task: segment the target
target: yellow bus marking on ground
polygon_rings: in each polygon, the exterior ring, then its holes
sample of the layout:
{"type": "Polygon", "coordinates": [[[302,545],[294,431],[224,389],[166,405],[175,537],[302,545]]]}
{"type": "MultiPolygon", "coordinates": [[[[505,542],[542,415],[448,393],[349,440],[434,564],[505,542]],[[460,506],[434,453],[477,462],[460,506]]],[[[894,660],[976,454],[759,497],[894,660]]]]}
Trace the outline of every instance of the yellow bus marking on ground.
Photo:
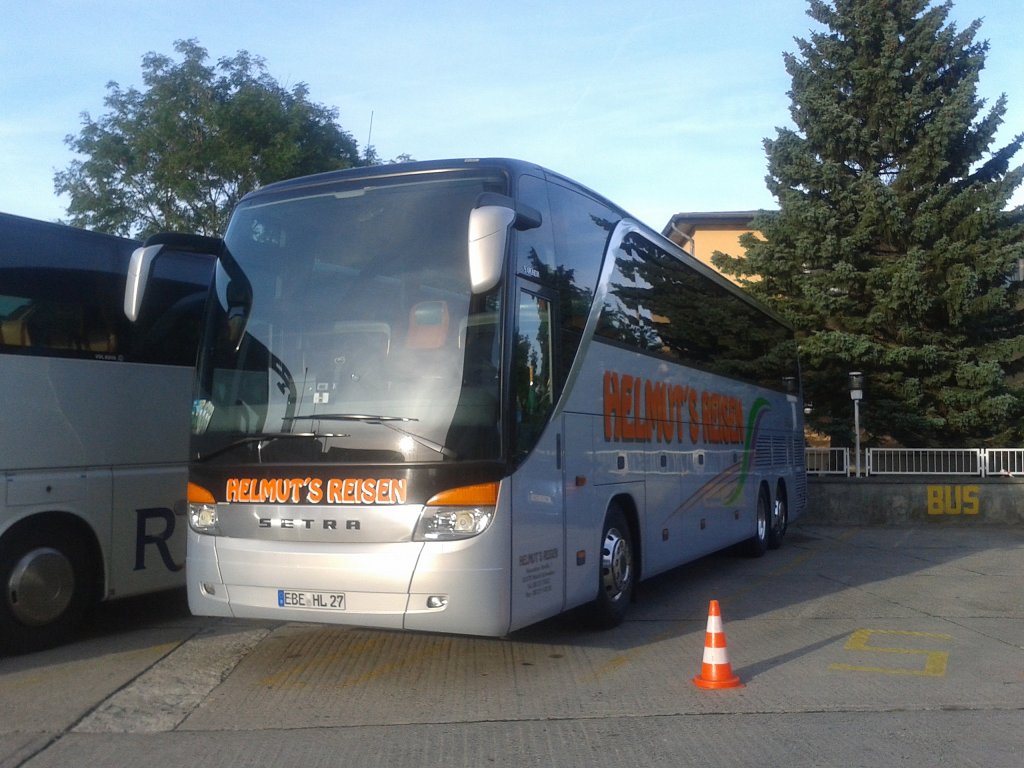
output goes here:
{"type": "Polygon", "coordinates": [[[925,638],[947,642],[952,640],[952,636],[944,634],[897,630],[858,629],[852,634],[844,647],[845,651],[891,654],[906,656],[925,656],[923,668],[886,667],[880,666],[841,664],[830,664],[829,670],[866,672],[883,674],[940,677],[946,675],[949,652],[926,649],[870,645],[874,636],[925,638]]]}

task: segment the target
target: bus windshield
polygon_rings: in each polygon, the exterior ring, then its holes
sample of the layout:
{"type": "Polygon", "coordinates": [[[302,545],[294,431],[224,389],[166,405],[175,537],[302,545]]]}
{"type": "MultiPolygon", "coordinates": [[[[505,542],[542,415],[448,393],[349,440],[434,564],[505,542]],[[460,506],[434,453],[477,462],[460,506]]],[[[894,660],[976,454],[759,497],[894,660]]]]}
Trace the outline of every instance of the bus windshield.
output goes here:
{"type": "Polygon", "coordinates": [[[507,194],[508,183],[501,172],[475,170],[380,176],[318,184],[315,177],[304,184],[272,187],[245,200],[235,212],[225,238],[227,254],[218,267],[198,367],[192,422],[194,458],[204,461],[407,463],[493,459],[499,456],[500,319],[498,290],[474,296],[470,288],[467,230],[470,212],[484,192],[507,194]]]}

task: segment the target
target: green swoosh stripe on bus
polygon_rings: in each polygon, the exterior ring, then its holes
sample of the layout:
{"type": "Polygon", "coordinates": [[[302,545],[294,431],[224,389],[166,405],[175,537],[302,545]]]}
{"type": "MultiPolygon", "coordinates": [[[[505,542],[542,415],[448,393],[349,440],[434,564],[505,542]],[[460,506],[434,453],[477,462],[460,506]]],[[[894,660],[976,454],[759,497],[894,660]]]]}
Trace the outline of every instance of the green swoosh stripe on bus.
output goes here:
{"type": "Polygon", "coordinates": [[[761,416],[770,408],[769,402],[764,397],[757,397],[748,415],[744,447],[744,454],[737,486],[726,500],[726,504],[731,504],[735,502],[743,491],[749,472],[752,453],[752,446],[755,441],[755,434],[758,428],[761,416]]]}

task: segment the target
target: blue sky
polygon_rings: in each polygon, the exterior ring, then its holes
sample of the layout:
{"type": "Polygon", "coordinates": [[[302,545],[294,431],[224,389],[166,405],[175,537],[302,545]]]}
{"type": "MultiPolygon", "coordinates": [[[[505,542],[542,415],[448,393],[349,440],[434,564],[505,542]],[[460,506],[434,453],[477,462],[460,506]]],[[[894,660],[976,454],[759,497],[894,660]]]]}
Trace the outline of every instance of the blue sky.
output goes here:
{"type": "MultiPolygon", "coordinates": [[[[512,156],[544,164],[598,190],[658,230],[677,212],[744,210],[775,206],[763,183],[766,169],[762,140],[789,123],[789,82],[781,56],[812,28],[804,0],[694,1],[521,0],[512,4],[406,0],[173,1],[117,2],[110,0],[0,0],[4,29],[0,47],[0,211],[53,221],[65,215],[66,203],[53,192],[53,175],[74,159],[63,138],[80,130],[82,111],[100,117],[108,81],[141,88],[141,58],[150,51],[173,55],[174,40],[196,38],[214,61],[243,49],[264,58],[270,74],[285,86],[306,82],[311,100],[339,109],[339,122],[363,147],[370,139],[383,159],[406,153],[416,158],[512,156]]],[[[1019,0],[955,0],[951,19],[961,28],[977,17],[984,21],[979,37],[991,42],[978,93],[990,103],[1005,92],[1010,106],[994,147],[1001,147],[1024,128],[1024,3],[1019,0]]]]}

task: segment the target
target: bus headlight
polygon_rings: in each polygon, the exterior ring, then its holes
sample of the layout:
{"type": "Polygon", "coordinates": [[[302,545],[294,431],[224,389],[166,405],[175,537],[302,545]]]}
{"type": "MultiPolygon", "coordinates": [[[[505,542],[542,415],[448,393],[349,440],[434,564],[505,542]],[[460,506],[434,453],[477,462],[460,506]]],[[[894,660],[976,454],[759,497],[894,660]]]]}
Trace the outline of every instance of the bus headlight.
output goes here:
{"type": "Polygon", "coordinates": [[[448,541],[468,538],[478,535],[487,529],[493,518],[497,501],[498,483],[487,483],[478,485],[460,487],[440,492],[427,501],[421,514],[414,537],[417,541],[448,541]]]}
{"type": "Polygon", "coordinates": [[[195,531],[201,533],[215,535],[220,533],[217,509],[216,505],[189,503],[189,523],[191,528],[195,531]]]}
{"type": "Polygon", "coordinates": [[[445,541],[463,539],[478,535],[488,527],[493,517],[493,507],[454,508],[444,507],[426,507],[419,521],[415,538],[421,541],[445,541]]]}
{"type": "Polygon", "coordinates": [[[189,523],[191,528],[199,533],[214,535],[220,534],[217,506],[215,499],[211,493],[204,488],[189,481],[188,486],[188,503],[189,523]]]}

